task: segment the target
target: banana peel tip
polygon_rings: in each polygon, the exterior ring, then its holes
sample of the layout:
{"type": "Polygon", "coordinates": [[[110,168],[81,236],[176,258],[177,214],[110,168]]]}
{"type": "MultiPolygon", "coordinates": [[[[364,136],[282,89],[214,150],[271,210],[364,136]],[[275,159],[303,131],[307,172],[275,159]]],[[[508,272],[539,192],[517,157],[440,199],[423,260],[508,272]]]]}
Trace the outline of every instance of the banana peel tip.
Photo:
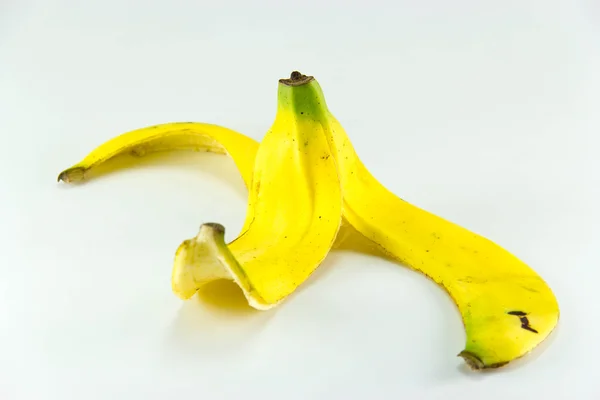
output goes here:
{"type": "Polygon", "coordinates": [[[499,368],[509,363],[507,362],[501,362],[490,365],[486,365],[481,359],[481,358],[472,352],[471,351],[463,350],[456,356],[462,357],[470,369],[474,371],[478,371],[490,369],[494,369],[499,368]]]}
{"type": "Polygon", "coordinates": [[[200,230],[206,229],[211,230],[213,234],[220,235],[224,235],[225,231],[225,227],[221,224],[212,222],[208,222],[201,225],[200,230]]]}
{"type": "Polygon", "coordinates": [[[57,178],[57,182],[62,182],[68,183],[80,181],[84,179],[85,169],[81,167],[75,167],[64,170],[60,173],[57,178]]]}

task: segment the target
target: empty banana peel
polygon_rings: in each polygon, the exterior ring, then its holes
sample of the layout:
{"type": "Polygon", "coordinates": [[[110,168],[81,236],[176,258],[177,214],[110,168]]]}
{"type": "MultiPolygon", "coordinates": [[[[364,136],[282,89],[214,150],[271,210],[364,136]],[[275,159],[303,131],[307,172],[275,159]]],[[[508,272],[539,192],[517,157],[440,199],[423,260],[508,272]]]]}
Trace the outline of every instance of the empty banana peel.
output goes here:
{"type": "Polygon", "coordinates": [[[235,161],[249,189],[246,219],[240,235],[228,245],[224,240],[224,228],[216,223],[204,224],[196,237],[183,242],[177,251],[172,276],[173,291],[183,298],[191,298],[202,284],[217,279],[232,279],[238,284],[253,308],[267,309],[276,305],[303,283],[342,237],[368,241],[386,255],[426,275],[449,293],[461,312],[467,336],[465,349],[459,353],[473,369],[496,368],[525,355],[546,338],[558,323],[559,308],[552,291],[539,275],[512,254],[485,238],[406,202],[389,191],[374,178],[360,160],[342,127],[328,109],[321,88],[314,78],[294,72],[290,78],[279,80],[277,113],[273,125],[260,144],[236,132],[214,125],[195,123],[161,125],[124,134],[99,147],[81,162],[60,174],[58,179],[67,182],[84,179],[89,170],[116,155],[129,152],[140,153],[157,150],[198,148],[229,154],[235,161]]]}
{"type": "Polygon", "coordinates": [[[228,245],[223,242],[223,228],[213,224],[203,226],[197,238],[183,244],[175,261],[174,273],[175,289],[183,298],[194,294],[198,287],[192,288],[185,277],[193,278],[193,282],[201,283],[206,275],[202,270],[212,257],[243,290],[252,306],[262,309],[270,308],[294,291],[314,270],[325,257],[331,248],[341,224],[342,195],[335,158],[327,156],[330,152],[324,129],[317,119],[319,110],[310,103],[296,98],[290,87],[283,84],[280,88],[278,111],[273,126],[266,134],[257,151],[248,204],[248,215],[252,216],[248,226],[238,238],[228,245]],[[301,108],[306,112],[296,115],[297,108],[301,108]],[[180,292],[179,287],[190,287],[184,292],[180,292]]]}

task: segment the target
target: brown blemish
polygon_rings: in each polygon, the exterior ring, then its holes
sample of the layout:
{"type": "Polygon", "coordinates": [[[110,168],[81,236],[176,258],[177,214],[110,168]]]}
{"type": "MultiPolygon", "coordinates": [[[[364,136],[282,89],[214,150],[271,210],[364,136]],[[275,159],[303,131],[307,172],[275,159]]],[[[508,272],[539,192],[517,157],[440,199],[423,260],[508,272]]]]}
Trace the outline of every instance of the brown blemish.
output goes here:
{"type": "Polygon", "coordinates": [[[514,316],[518,316],[521,323],[521,328],[537,334],[539,332],[530,326],[530,322],[526,316],[528,314],[522,311],[510,311],[506,313],[514,316]]]}
{"type": "Polygon", "coordinates": [[[142,157],[146,154],[146,150],[143,147],[139,146],[137,147],[135,147],[130,150],[130,155],[134,156],[135,157],[142,157]]]}
{"type": "Polygon", "coordinates": [[[539,293],[539,291],[535,289],[525,286],[522,285],[521,287],[525,290],[526,290],[533,293],[539,293]]]}
{"type": "MultiPolygon", "coordinates": [[[[525,329],[526,330],[530,331],[537,334],[539,332],[531,327],[530,326],[528,321],[526,321],[524,324],[523,320],[521,320],[522,322],[521,328],[525,329]]],[[[528,319],[525,317],[522,318],[526,320],[528,319]]]]}

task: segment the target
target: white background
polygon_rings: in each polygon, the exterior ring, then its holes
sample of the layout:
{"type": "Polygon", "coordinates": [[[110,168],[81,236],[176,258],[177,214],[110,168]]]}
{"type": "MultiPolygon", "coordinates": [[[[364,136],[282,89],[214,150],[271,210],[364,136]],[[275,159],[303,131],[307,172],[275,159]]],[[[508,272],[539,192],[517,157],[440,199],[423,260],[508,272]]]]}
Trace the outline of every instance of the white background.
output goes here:
{"type": "Polygon", "coordinates": [[[324,0],[259,2],[3,0],[0,4],[0,133],[2,137],[0,211],[0,399],[27,399],[465,399],[599,398],[600,316],[599,272],[600,3],[594,0],[486,1],[476,0],[328,1],[324,0]],[[231,160],[220,155],[183,153],[150,157],[135,166],[76,187],[56,183],[56,175],[102,142],[131,129],[172,121],[202,121],[225,125],[260,140],[274,119],[277,80],[296,70],[315,76],[322,86],[331,109],[344,126],[366,165],[383,184],[405,199],[492,239],[530,264],[553,287],[561,307],[560,325],[544,345],[525,359],[494,373],[471,373],[456,356],[465,340],[461,319],[449,296],[425,277],[393,263],[364,255],[336,252],[283,305],[268,313],[250,310],[234,286],[216,285],[199,300],[182,302],[171,293],[170,276],[174,251],[183,239],[194,236],[201,222],[215,221],[226,225],[228,241],[236,236],[244,219],[246,190],[231,160]]]}

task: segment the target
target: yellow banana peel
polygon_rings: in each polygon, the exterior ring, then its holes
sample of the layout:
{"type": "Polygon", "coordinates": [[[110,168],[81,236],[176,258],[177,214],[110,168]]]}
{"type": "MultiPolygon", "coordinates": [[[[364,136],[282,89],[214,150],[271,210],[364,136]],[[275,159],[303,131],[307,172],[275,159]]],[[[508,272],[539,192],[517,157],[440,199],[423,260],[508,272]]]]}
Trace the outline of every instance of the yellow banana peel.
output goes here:
{"type": "Polygon", "coordinates": [[[264,310],[276,306],[308,278],[330,251],[346,239],[363,250],[377,248],[380,253],[426,275],[448,292],[461,313],[466,333],[466,346],[459,354],[471,368],[478,370],[499,367],[525,355],[547,338],[559,321],[559,309],[557,300],[549,287],[537,273],[511,253],[486,238],[410,204],[393,194],[374,178],[360,160],[343,128],[328,109],[321,87],[315,79],[294,71],[289,79],[280,79],[278,89],[278,106],[274,122],[260,144],[242,134],[220,126],[202,123],[171,123],[144,128],[123,134],[96,148],[80,162],[59,174],[59,181],[72,182],[85,180],[97,166],[123,153],[142,155],[152,151],[179,150],[213,151],[231,156],[239,170],[249,191],[245,223],[238,237],[230,243],[224,242],[224,227],[217,223],[204,223],[196,237],[184,241],[177,250],[172,272],[172,289],[180,298],[189,299],[205,283],[219,279],[233,279],[242,290],[251,306],[264,310]]]}

